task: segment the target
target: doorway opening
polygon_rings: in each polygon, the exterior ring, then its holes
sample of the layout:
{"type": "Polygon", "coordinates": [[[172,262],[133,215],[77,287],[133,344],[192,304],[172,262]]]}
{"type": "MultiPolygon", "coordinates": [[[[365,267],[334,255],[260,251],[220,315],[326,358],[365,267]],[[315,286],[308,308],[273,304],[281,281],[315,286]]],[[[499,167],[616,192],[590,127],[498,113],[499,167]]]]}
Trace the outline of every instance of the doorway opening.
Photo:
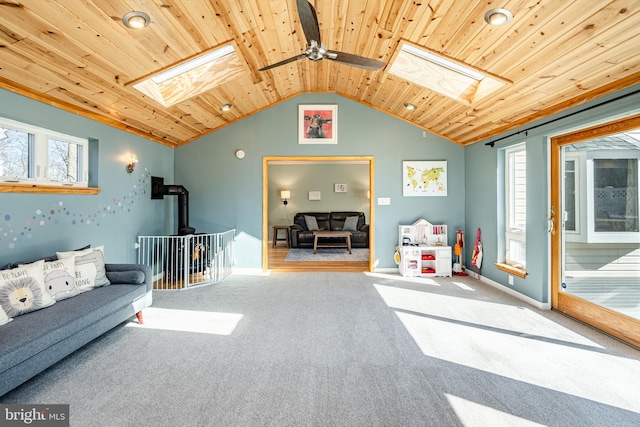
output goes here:
{"type": "MultiPolygon", "coordinates": [[[[375,262],[374,245],[375,239],[374,182],[374,156],[270,156],[263,158],[263,217],[262,259],[263,271],[373,271],[375,262]],[[289,249],[285,239],[279,240],[274,242],[272,233],[276,232],[274,225],[278,228],[292,225],[292,220],[297,212],[327,212],[336,210],[347,211],[364,211],[369,226],[368,257],[358,261],[349,261],[347,251],[340,261],[286,261],[289,249]],[[289,165],[298,174],[290,179],[282,179],[281,170],[289,165]],[[306,168],[316,170],[315,175],[320,175],[309,183],[303,174],[306,168]],[[362,171],[354,177],[344,170],[351,171],[356,168],[362,171]],[[289,198],[286,205],[281,197],[287,190],[289,198]],[[323,167],[327,169],[318,173],[316,169],[323,167]],[[276,175],[278,180],[274,182],[276,175]]],[[[280,229],[280,233],[289,232],[280,229]]],[[[308,249],[311,254],[314,249],[308,249]]]]}

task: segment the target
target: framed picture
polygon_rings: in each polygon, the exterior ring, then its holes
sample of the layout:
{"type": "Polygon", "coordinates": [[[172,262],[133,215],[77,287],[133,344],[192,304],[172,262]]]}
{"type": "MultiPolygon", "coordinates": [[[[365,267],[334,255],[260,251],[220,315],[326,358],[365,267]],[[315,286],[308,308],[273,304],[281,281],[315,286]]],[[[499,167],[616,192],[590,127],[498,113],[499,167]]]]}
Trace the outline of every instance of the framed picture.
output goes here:
{"type": "Polygon", "coordinates": [[[337,144],[338,117],[337,112],[338,105],[301,105],[299,107],[299,123],[298,128],[299,140],[299,144],[337,144]]]}
{"type": "Polygon", "coordinates": [[[312,200],[321,200],[321,192],[319,191],[308,191],[310,192],[308,194],[310,202],[312,200]]]}
{"type": "Polygon", "coordinates": [[[402,169],[403,189],[403,197],[422,196],[447,196],[447,161],[403,161],[402,169]]]}
{"type": "Polygon", "coordinates": [[[335,184],[335,192],[342,193],[347,192],[347,184],[335,184]]]}

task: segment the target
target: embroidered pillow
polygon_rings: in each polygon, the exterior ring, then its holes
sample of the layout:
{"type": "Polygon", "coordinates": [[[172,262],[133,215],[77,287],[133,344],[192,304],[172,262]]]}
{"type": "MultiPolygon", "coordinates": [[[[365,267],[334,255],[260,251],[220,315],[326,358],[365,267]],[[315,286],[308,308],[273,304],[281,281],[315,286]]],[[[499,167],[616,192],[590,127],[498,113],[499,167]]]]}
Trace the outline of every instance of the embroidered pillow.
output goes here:
{"type": "Polygon", "coordinates": [[[5,324],[14,319],[12,319],[8,317],[2,308],[2,306],[0,306],[0,326],[5,324]]]}
{"type": "Polygon", "coordinates": [[[319,229],[316,217],[314,216],[305,215],[305,220],[307,227],[308,231],[318,231],[319,229]]]}
{"type": "MultiPolygon", "coordinates": [[[[54,300],[58,301],[78,295],[79,291],[75,284],[75,256],[71,256],[60,260],[45,261],[44,266],[44,282],[45,288],[54,300]]],[[[28,266],[32,264],[21,264],[20,267],[28,266]]]]}
{"type": "Polygon", "coordinates": [[[109,285],[111,281],[107,280],[103,252],[103,245],[94,249],[88,249],[83,251],[73,252],[61,252],[57,253],[59,259],[63,259],[75,255],[75,272],[76,286],[80,292],[85,292],[98,287],[109,285]]]}
{"type": "Polygon", "coordinates": [[[346,218],[344,223],[343,230],[344,231],[357,231],[358,217],[359,216],[351,216],[346,218]]]}
{"type": "Polygon", "coordinates": [[[80,292],[76,285],[75,274],[76,276],[75,256],[71,256],[60,260],[45,262],[44,267],[44,282],[47,292],[57,301],[73,297],[79,294],[80,292]]]}
{"type": "Polygon", "coordinates": [[[0,271],[0,304],[7,316],[13,317],[53,305],[55,301],[44,288],[44,261],[40,261],[29,265],[9,270],[0,271]]]}

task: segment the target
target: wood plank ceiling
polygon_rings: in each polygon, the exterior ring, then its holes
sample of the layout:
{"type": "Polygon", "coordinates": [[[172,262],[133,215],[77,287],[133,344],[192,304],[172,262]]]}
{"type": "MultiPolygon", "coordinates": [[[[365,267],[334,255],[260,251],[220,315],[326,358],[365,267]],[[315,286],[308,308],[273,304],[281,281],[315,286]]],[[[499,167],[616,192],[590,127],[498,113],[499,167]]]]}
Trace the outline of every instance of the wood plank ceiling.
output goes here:
{"type": "Polygon", "coordinates": [[[312,0],[318,15],[322,40],[329,48],[385,61],[388,67],[372,72],[324,60],[315,63],[305,59],[261,73],[257,69],[304,52],[307,45],[293,0],[0,0],[0,87],[79,113],[170,146],[178,146],[303,92],[334,92],[399,118],[462,145],[471,144],[539,118],[640,82],[640,1],[636,0],[412,0],[312,0]],[[503,90],[466,105],[388,73],[390,64],[402,39],[427,48],[512,82],[503,90]],[[202,94],[166,108],[126,84],[229,41],[236,43],[246,67],[235,79],[202,94]],[[489,26],[483,20],[484,13],[495,7],[507,7],[514,15],[513,21],[507,26],[489,26]],[[132,30],[122,25],[121,16],[133,10],[147,12],[152,22],[146,29],[132,30]],[[403,107],[405,101],[418,106],[413,112],[403,107]],[[220,105],[233,103],[231,111],[220,111],[220,105]]]}

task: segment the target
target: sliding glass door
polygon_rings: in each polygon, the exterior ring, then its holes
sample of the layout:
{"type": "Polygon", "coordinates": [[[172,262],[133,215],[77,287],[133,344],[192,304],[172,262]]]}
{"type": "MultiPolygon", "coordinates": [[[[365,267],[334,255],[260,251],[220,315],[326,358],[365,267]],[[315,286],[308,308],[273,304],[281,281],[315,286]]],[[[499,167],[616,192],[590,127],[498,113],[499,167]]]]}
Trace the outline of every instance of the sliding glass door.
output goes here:
{"type": "Polygon", "coordinates": [[[572,133],[552,139],[552,212],[550,219],[554,234],[552,238],[552,303],[555,308],[634,344],[640,347],[640,234],[638,185],[640,169],[640,116],[572,133]]]}

